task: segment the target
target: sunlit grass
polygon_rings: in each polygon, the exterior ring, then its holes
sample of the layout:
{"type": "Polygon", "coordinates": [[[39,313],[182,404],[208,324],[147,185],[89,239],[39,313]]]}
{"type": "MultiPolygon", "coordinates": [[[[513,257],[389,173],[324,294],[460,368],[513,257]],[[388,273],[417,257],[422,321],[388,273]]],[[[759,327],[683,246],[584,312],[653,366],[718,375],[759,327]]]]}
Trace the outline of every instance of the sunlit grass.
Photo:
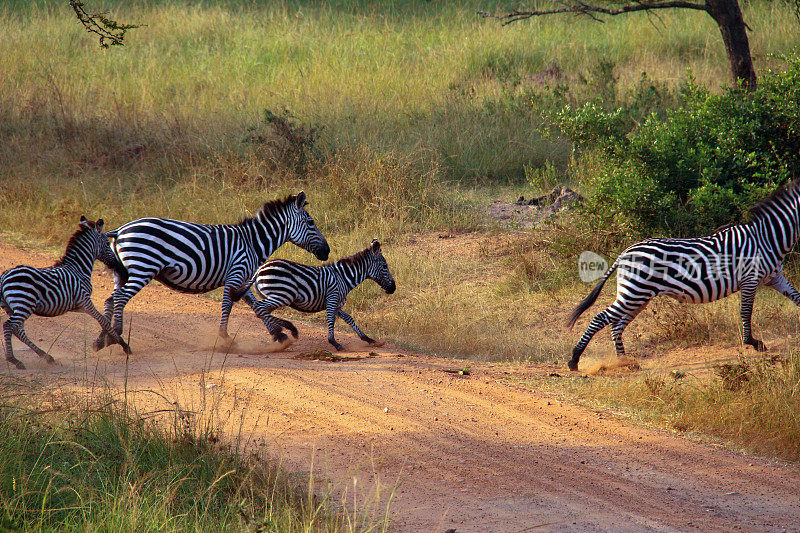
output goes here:
{"type": "MultiPolygon", "coordinates": [[[[380,531],[386,528],[385,520],[355,510],[337,509],[324,493],[315,496],[311,490],[312,480],[291,481],[274,463],[252,450],[245,450],[242,435],[218,434],[219,405],[208,404],[201,417],[176,401],[166,409],[148,411],[101,384],[91,385],[92,397],[49,391],[29,382],[5,377],[0,383],[0,506],[0,525],[7,530],[44,531],[62,530],[143,531],[380,531]]],[[[247,405],[238,405],[245,412],[247,405]]]]}

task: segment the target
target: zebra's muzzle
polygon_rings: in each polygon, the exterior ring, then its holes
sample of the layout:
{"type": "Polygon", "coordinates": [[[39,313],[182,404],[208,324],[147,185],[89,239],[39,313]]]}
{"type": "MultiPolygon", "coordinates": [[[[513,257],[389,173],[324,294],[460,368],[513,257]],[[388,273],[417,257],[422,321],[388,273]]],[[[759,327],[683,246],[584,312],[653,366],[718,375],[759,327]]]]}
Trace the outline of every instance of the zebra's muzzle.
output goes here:
{"type": "Polygon", "coordinates": [[[395,282],[393,280],[388,286],[384,287],[384,289],[387,294],[392,294],[395,292],[396,288],[395,282]]]}
{"type": "Polygon", "coordinates": [[[326,241],[322,246],[315,250],[314,254],[319,260],[324,261],[328,259],[330,252],[330,248],[326,241]]]}

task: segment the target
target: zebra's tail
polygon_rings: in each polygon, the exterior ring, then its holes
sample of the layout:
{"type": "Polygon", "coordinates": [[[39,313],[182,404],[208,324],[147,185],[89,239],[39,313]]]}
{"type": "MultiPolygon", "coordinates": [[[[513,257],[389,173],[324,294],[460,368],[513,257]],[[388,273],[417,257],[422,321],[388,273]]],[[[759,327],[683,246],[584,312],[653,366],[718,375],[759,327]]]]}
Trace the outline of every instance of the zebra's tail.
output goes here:
{"type": "Polygon", "coordinates": [[[116,239],[118,234],[118,228],[117,230],[113,230],[105,232],[105,235],[110,238],[116,239]]]}
{"type": "Polygon", "coordinates": [[[620,259],[617,259],[606,272],[587,297],[578,304],[571,314],[567,323],[568,327],[572,328],[579,317],[589,308],[593,305],[602,290],[605,283],[611,275],[617,268],[620,259]]]}

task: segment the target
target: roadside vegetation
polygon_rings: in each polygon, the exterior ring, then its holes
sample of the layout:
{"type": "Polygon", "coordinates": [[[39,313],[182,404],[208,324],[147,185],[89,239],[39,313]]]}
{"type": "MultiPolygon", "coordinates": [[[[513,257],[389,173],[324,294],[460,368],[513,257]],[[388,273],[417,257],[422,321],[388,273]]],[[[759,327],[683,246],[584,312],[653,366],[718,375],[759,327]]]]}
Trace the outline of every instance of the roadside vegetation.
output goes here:
{"type": "Polygon", "coordinates": [[[245,447],[244,439],[221,439],[213,414],[203,424],[176,402],[172,409],[140,412],[108,390],[97,390],[91,398],[45,389],[36,384],[6,376],[0,382],[0,527],[7,531],[297,531],[382,531],[386,524],[377,517],[342,511],[324,496],[313,495],[306,486],[291,480],[274,464],[245,447]]]}
{"type": "MultiPolygon", "coordinates": [[[[743,6],[760,87],[751,99],[728,85],[728,64],[718,30],[706,14],[664,11],[648,22],[634,16],[601,23],[570,17],[535,20],[506,27],[474,15],[477,10],[505,12],[503,2],[258,2],[254,1],[106,3],[120,21],[145,25],[127,34],[125,46],[100,51],[61,2],[5,2],[0,9],[0,115],[0,233],[12,242],[61,250],[79,215],[103,217],[110,228],[146,214],[204,222],[232,222],[255,211],[265,200],[306,189],[312,214],[329,239],[335,259],[361,249],[374,237],[381,238],[399,290],[390,298],[368,283],[352,293],[349,303],[366,328],[416,350],[485,360],[546,362],[563,366],[579,332],[564,329],[564,318],[589,289],[578,281],[574,263],[581,250],[594,250],[611,258],[629,243],[646,236],[694,235],[746,217],[747,209],[768,190],[797,176],[800,78],[794,54],[800,42],[800,30],[791,3],[754,1],[743,6]],[[588,198],[583,208],[529,230],[498,225],[483,214],[490,201],[542,193],[567,183],[588,198]]],[[[799,422],[773,407],[800,412],[796,348],[787,340],[800,331],[797,308],[776,295],[758,293],[753,324],[781,357],[774,363],[748,362],[748,385],[735,391],[725,389],[723,376],[712,370],[684,382],[647,368],[637,375],[566,382],[572,394],[649,413],[675,429],[705,431],[766,451],[796,457],[799,422]]],[[[739,351],[738,297],[707,306],[691,307],[656,301],[625,333],[632,350],[653,357],[714,345],[739,351]]],[[[599,360],[614,352],[607,335],[599,335],[586,354],[599,360]]],[[[278,254],[309,263],[313,258],[291,246],[278,254]]],[[[789,277],[797,281],[796,261],[791,261],[789,277]]],[[[597,306],[614,297],[610,286],[597,306]]]]}

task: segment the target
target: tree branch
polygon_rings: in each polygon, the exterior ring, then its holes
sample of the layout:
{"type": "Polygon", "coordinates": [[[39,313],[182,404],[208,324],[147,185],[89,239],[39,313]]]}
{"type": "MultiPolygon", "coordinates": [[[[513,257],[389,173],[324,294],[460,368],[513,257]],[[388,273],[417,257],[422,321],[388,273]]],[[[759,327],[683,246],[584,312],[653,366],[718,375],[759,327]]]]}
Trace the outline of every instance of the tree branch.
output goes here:
{"type": "Polygon", "coordinates": [[[85,10],[83,2],[76,0],[69,0],[69,4],[75,13],[78,19],[85,28],[87,32],[95,34],[99,36],[99,43],[101,47],[106,48],[117,45],[123,45],[124,38],[127,30],[140,27],[139,25],[127,24],[121,24],[114,20],[105,17],[106,13],[96,13],[90,14],[85,10]]]}
{"type": "Polygon", "coordinates": [[[515,11],[501,15],[492,14],[482,11],[477,13],[485,18],[493,18],[503,21],[503,25],[538,16],[567,13],[572,13],[587,16],[599,22],[604,22],[597,15],[614,16],[633,12],[677,8],[681,8],[708,11],[707,5],[681,0],[649,1],[639,1],[617,8],[609,8],[588,4],[580,0],[573,0],[569,2],[557,2],[563,6],[547,10],[515,11]]]}

